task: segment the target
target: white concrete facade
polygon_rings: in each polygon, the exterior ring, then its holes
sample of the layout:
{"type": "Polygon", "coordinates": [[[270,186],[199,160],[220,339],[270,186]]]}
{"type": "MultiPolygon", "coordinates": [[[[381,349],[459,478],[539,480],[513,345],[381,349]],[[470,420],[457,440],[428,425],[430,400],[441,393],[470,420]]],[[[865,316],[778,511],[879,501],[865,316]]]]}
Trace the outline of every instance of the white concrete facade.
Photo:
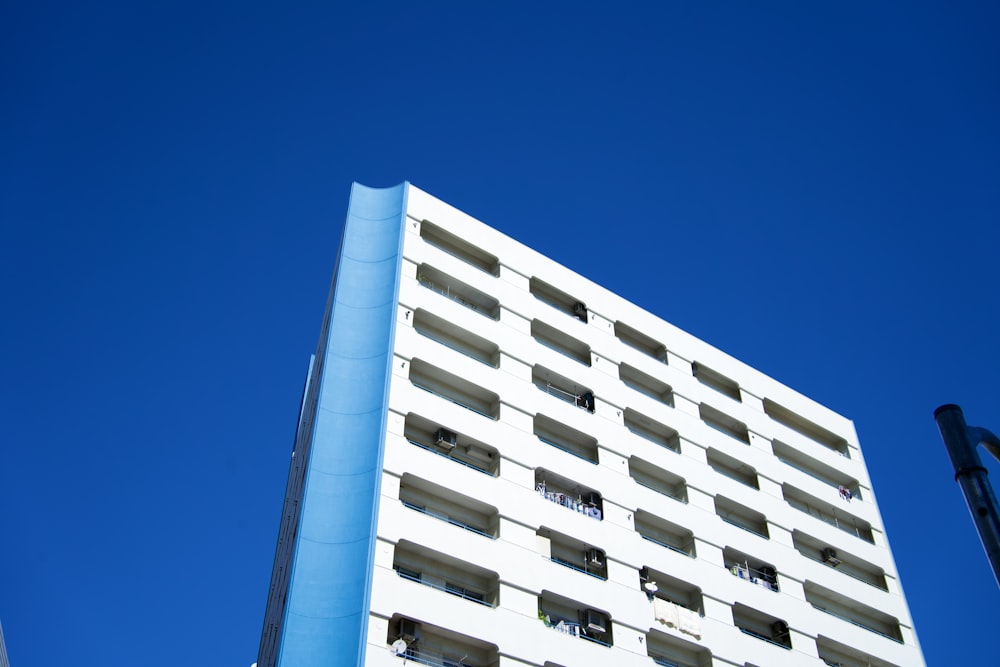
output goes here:
{"type": "Polygon", "coordinates": [[[411,185],[409,189],[375,559],[365,665],[399,667],[403,659],[390,647],[401,634],[407,635],[407,661],[435,665],[570,667],[674,665],[784,667],[918,667],[924,663],[852,422],[411,185]]]}

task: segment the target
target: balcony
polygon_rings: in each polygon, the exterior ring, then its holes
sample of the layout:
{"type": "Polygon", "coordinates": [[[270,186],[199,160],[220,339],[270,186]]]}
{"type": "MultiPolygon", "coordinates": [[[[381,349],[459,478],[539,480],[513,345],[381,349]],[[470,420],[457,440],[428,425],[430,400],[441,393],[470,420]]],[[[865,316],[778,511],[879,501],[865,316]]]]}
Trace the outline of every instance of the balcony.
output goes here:
{"type": "Polygon", "coordinates": [[[785,483],[782,487],[783,497],[790,506],[814,517],[847,533],[855,536],[867,542],[874,544],[874,536],[871,525],[866,521],[843,511],[828,503],[811,496],[800,490],[785,483]]]}
{"type": "Polygon", "coordinates": [[[708,448],[706,456],[710,467],[717,472],[755,490],[759,490],[759,484],[756,470],[751,466],[725,454],[713,448],[708,448]]]}
{"type": "Polygon", "coordinates": [[[498,300],[426,264],[421,264],[417,269],[417,280],[423,286],[459,304],[492,320],[498,320],[500,309],[498,300]]]}
{"type": "Polygon", "coordinates": [[[756,585],[774,592],[780,592],[777,577],[777,569],[772,565],[731,548],[727,547],[723,553],[725,567],[735,576],[751,584],[756,585]]]}
{"type": "Polygon", "coordinates": [[[629,461],[629,474],[636,483],[679,502],[687,503],[687,488],[685,479],[633,455],[629,461]]]}
{"type": "Polygon", "coordinates": [[[662,363],[667,364],[667,351],[665,346],[660,342],[620,321],[616,321],[614,327],[614,331],[617,338],[625,344],[641,352],[662,363]]]}
{"type": "Polygon", "coordinates": [[[582,515],[599,521],[603,519],[603,501],[601,495],[597,491],[581,485],[544,469],[536,469],[535,474],[535,489],[540,497],[582,515]]]}
{"type": "Polygon", "coordinates": [[[537,342],[573,360],[586,366],[591,366],[591,353],[589,345],[570,336],[561,330],[536,319],[531,321],[531,335],[537,342]]]}
{"type": "Polygon", "coordinates": [[[496,539],[498,527],[498,514],[496,508],[448,489],[406,473],[401,479],[399,497],[404,507],[490,539],[496,539]]]}
{"type": "Polygon", "coordinates": [[[470,265],[494,277],[499,276],[499,262],[497,257],[469,243],[464,239],[455,235],[432,223],[425,220],[421,222],[420,231],[420,236],[427,242],[470,265]]]}
{"type": "Polygon", "coordinates": [[[479,441],[458,433],[413,413],[408,413],[405,419],[404,436],[411,444],[461,465],[481,473],[496,477],[499,473],[500,456],[497,450],[479,441]]]}
{"type": "Polygon", "coordinates": [[[534,417],[534,433],[540,441],[593,464],[598,463],[598,444],[596,439],[543,415],[539,414],[534,417]]]}
{"type": "Polygon", "coordinates": [[[902,643],[903,641],[898,619],[876,609],[864,605],[853,599],[835,591],[826,588],[807,580],[804,584],[806,601],[810,603],[814,608],[897,643],[902,643]]]}
{"type": "Polygon", "coordinates": [[[555,631],[608,647],[613,646],[613,634],[610,616],[605,612],[593,609],[584,604],[544,590],[538,598],[538,618],[548,627],[555,631]]]}
{"type": "Polygon", "coordinates": [[[681,452],[680,440],[677,431],[659,422],[630,408],[625,408],[623,418],[624,425],[633,433],[660,446],[677,453],[681,452]]]}
{"type": "Polygon", "coordinates": [[[741,394],[739,384],[723,375],[695,361],[692,365],[692,369],[694,376],[699,382],[736,401],[741,402],[741,394]]]}
{"type": "Polygon", "coordinates": [[[792,411],[765,398],[763,402],[765,413],[777,422],[823,446],[836,452],[846,458],[850,458],[849,446],[845,439],[798,415],[792,411]]]}
{"type": "Polygon", "coordinates": [[[640,590],[644,592],[651,601],[655,598],[671,603],[699,615],[703,615],[703,598],[701,588],[653,568],[643,566],[638,573],[639,577],[638,581],[640,590]]]}
{"type": "Polygon", "coordinates": [[[821,660],[829,667],[898,667],[893,664],[865,653],[857,648],[840,643],[820,634],[816,640],[819,655],[821,660]]]}
{"type": "Polygon", "coordinates": [[[643,539],[688,557],[694,558],[696,554],[693,534],[690,530],[666,520],[652,513],[639,509],[634,514],[635,529],[643,539]]]}
{"type": "Polygon", "coordinates": [[[792,649],[790,631],[787,622],[738,603],[733,606],[732,611],[734,623],[742,633],[786,650],[792,649]]]}
{"type": "Polygon", "coordinates": [[[623,383],[629,387],[669,407],[674,407],[674,400],[671,386],[625,363],[620,363],[619,368],[619,376],[623,383]]]}
{"type": "Polygon", "coordinates": [[[704,423],[712,428],[733,438],[746,445],[750,444],[748,427],[742,422],[706,404],[700,404],[699,409],[701,419],[704,423]]]}
{"type": "Polygon", "coordinates": [[[494,420],[499,417],[499,396],[469,381],[440,369],[420,359],[413,359],[410,364],[409,377],[413,385],[476,413],[494,420]]]}
{"type": "Polygon", "coordinates": [[[422,335],[477,361],[493,368],[499,367],[499,349],[496,344],[488,340],[459,327],[454,324],[423,309],[417,309],[413,314],[413,321],[414,329],[422,335]]]}
{"type": "Polygon", "coordinates": [[[603,550],[564,534],[542,527],[537,531],[536,536],[543,555],[552,562],[601,580],[607,580],[607,564],[606,555],[603,550]]]}
{"type": "Polygon", "coordinates": [[[411,542],[402,540],[395,546],[393,568],[401,578],[453,595],[477,604],[492,607],[496,605],[498,589],[498,577],[496,573],[411,542]]]}
{"type": "Polygon", "coordinates": [[[529,282],[529,291],[538,299],[564,313],[584,323],[588,322],[588,312],[585,304],[578,299],[533,276],[529,282]]]}
{"type": "Polygon", "coordinates": [[[827,465],[780,441],[775,440],[771,443],[774,456],[787,465],[831,487],[839,490],[841,498],[848,501],[861,498],[860,486],[857,480],[832,467],[827,465]]]}
{"type": "Polygon", "coordinates": [[[763,538],[769,540],[769,533],[766,518],[763,514],[750,509],[734,501],[717,495],[715,501],[716,513],[724,522],[763,538]]]}
{"type": "Polygon", "coordinates": [[[825,565],[841,574],[851,577],[869,585],[884,591],[888,590],[885,573],[883,569],[839,548],[835,548],[799,530],[794,530],[792,535],[794,548],[805,557],[825,565]]]}
{"type": "Polygon", "coordinates": [[[595,399],[592,390],[539,365],[534,365],[532,373],[532,381],[538,389],[556,398],[592,413],[595,409],[595,399]]]}
{"type": "Polygon", "coordinates": [[[645,636],[645,643],[648,655],[654,664],[663,667],[711,667],[713,663],[711,651],[695,642],[687,641],[658,630],[649,630],[645,636]]]}
{"type": "Polygon", "coordinates": [[[401,659],[400,667],[404,664],[410,662],[431,667],[498,667],[499,661],[497,646],[450,630],[396,614],[389,621],[386,641],[393,655],[401,659]]]}

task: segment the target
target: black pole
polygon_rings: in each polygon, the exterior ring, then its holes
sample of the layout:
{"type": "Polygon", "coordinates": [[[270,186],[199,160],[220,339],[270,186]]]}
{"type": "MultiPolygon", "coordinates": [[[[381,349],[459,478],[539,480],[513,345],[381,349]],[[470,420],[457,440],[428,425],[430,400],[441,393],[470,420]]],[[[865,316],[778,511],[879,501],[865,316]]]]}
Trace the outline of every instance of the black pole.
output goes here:
{"type": "Polygon", "coordinates": [[[988,479],[988,472],[982,463],[976,448],[980,444],[986,444],[991,453],[997,449],[998,438],[984,429],[967,426],[962,410],[958,405],[947,404],[939,407],[934,411],[934,416],[955,471],[955,479],[959,483],[980,537],[984,549],[990,561],[996,582],[1000,586],[1000,515],[996,498],[988,479]]]}

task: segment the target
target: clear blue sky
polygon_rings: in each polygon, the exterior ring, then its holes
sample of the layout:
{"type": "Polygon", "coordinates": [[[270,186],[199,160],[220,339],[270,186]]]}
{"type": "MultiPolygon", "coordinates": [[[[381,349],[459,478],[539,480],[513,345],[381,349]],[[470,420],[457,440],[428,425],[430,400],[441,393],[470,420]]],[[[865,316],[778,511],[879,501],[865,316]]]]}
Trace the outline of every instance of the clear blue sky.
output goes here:
{"type": "Polygon", "coordinates": [[[13,667],[247,666],[255,659],[301,386],[318,331],[351,180],[377,187],[410,181],[855,420],[928,664],[981,666],[998,655],[995,616],[1000,598],[932,419],[932,409],[947,401],[962,404],[970,423],[1000,431],[1000,369],[996,256],[1000,232],[1000,5],[984,2],[684,3],[506,3],[467,9],[460,3],[86,3],[31,1],[0,8],[0,420],[0,613],[13,667]]]}

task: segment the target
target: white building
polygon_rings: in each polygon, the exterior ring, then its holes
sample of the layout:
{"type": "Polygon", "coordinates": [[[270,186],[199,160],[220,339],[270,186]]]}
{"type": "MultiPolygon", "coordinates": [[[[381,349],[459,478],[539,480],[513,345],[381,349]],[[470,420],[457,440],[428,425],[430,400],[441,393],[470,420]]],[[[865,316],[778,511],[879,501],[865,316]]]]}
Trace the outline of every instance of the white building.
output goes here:
{"type": "Polygon", "coordinates": [[[355,185],[323,333],[307,380],[258,664],[395,667],[404,664],[491,667],[809,666],[898,667],[924,665],[852,422],[407,183],[384,191],[355,185]]]}

